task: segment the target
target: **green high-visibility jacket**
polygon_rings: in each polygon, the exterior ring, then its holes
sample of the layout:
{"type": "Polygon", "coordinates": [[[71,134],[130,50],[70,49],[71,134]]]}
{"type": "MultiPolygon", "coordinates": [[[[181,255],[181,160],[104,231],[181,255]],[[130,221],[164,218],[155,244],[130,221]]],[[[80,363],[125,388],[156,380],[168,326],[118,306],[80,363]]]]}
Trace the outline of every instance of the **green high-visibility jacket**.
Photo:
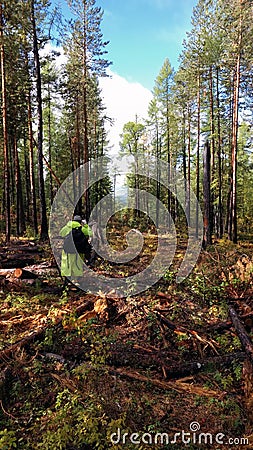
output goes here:
{"type": "MultiPolygon", "coordinates": [[[[65,277],[81,277],[83,274],[83,265],[84,255],[80,254],[68,254],[62,249],[61,266],[61,275],[65,277]]],[[[69,221],[60,231],[60,237],[64,237],[74,228],[80,227],[80,223],[76,221],[69,221]]],[[[82,231],[86,236],[90,237],[92,236],[92,232],[89,226],[86,224],[82,226],[82,231]]]]}

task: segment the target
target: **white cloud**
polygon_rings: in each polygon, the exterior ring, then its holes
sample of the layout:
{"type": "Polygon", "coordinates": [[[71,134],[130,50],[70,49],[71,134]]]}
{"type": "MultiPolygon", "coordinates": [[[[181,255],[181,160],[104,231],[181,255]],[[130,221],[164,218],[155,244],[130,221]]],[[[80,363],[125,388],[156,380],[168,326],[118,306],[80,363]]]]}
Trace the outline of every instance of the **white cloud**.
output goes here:
{"type": "Polygon", "coordinates": [[[109,77],[100,79],[100,86],[102,90],[102,94],[103,102],[106,108],[106,113],[110,118],[114,120],[114,124],[111,126],[107,125],[108,137],[110,141],[110,145],[114,145],[113,154],[118,153],[120,137],[119,136],[122,132],[124,124],[130,121],[135,121],[136,115],[138,116],[138,121],[140,122],[145,118],[147,118],[147,112],[149,103],[152,97],[152,93],[146,88],[139,83],[135,82],[129,82],[128,80],[109,70],[108,73],[109,77]]]}
{"type": "MultiPolygon", "coordinates": [[[[108,72],[108,77],[100,78],[100,86],[102,90],[101,94],[103,99],[103,103],[106,108],[106,115],[114,121],[113,126],[106,122],[106,128],[108,132],[108,138],[112,147],[111,154],[118,154],[119,148],[120,134],[122,133],[124,124],[130,121],[135,121],[136,115],[138,116],[138,121],[140,122],[147,117],[148,106],[152,96],[151,91],[144,87],[139,83],[127,80],[127,79],[115,73],[109,69],[108,72]]],[[[62,47],[57,47],[51,44],[46,44],[41,52],[41,56],[46,56],[53,50],[58,52],[59,54],[56,59],[56,64],[59,70],[68,61],[62,47]]]]}

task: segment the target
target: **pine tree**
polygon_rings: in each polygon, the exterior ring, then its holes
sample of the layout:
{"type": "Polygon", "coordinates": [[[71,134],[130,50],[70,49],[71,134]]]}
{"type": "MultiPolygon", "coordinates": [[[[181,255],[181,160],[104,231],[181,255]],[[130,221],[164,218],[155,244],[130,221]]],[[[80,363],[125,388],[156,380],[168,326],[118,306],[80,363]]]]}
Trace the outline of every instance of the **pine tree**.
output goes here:
{"type": "MultiPolygon", "coordinates": [[[[88,88],[89,81],[92,75],[102,76],[106,76],[106,69],[110,63],[101,56],[106,53],[106,47],[108,43],[103,41],[103,36],[100,29],[103,13],[101,8],[96,6],[95,0],[72,0],[68,3],[78,18],[71,24],[72,30],[71,37],[69,38],[65,47],[69,62],[67,66],[68,78],[68,84],[73,86],[75,91],[75,107],[76,129],[74,138],[79,149],[82,145],[83,150],[81,158],[85,168],[84,181],[84,202],[86,219],[88,219],[90,211],[90,207],[88,191],[88,182],[89,178],[88,167],[88,162],[90,158],[89,131],[88,88]],[[81,109],[78,108],[81,104],[81,109]]],[[[82,208],[79,202],[79,210],[82,208]]]]}

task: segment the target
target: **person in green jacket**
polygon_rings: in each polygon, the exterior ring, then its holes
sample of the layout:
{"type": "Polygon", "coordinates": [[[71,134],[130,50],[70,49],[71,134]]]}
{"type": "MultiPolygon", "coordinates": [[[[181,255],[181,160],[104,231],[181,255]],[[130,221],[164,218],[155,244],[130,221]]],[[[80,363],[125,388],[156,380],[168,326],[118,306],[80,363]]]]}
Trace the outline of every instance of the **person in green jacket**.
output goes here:
{"type": "MultiPolygon", "coordinates": [[[[66,278],[70,278],[75,279],[83,276],[83,263],[85,259],[85,254],[73,254],[67,253],[62,249],[61,266],[61,275],[66,278]]],[[[82,219],[80,215],[75,215],[73,219],[66,224],[60,231],[60,236],[64,238],[70,233],[73,228],[77,228],[81,226],[82,231],[87,238],[92,237],[92,232],[89,226],[85,222],[82,226],[82,219]]]]}

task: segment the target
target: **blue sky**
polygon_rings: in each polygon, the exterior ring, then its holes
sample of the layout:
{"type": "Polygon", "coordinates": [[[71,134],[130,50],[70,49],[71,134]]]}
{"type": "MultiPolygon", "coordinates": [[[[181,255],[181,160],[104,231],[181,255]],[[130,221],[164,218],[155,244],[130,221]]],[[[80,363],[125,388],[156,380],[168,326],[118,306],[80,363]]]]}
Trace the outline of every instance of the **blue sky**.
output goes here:
{"type": "Polygon", "coordinates": [[[178,57],[182,49],[182,42],[186,35],[186,31],[191,29],[191,18],[193,7],[197,5],[197,0],[97,0],[97,5],[102,7],[104,11],[104,15],[101,28],[105,39],[110,41],[108,48],[108,58],[114,63],[111,67],[112,71],[125,78],[129,81],[138,82],[150,90],[154,87],[154,82],[163,64],[165,58],[169,58],[172,65],[175,69],[178,67],[178,57]]]}
{"type": "MultiPolygon", "coordinates": [[[[178,57],[182,50],[182,43],[187,31],[191,30],[191,19],[193,7],[197,5],[198,0],[97,0],[96,5],[101,7],[104,12],[101,28],[104,41],[110,41],[107,47],[107,59],[113,62],[108,71],[109,77],[100,80],[103,102],[106,107],[108,116],[114,120],[114,126],[107,125],[108,136],[112,147],[111,152],[118,154],[120,137],[124,124],[130,121],[134,121],[137,115],[139,123],[146,118],[149,103],[152,97],[152,91],[155,81],[166,58],[170,60],[172,67],[178,68],[178,57]]],[[[68,14],[67,0],[52,0],[53,5],[59,4],[64,13],[68,14]]]]}

